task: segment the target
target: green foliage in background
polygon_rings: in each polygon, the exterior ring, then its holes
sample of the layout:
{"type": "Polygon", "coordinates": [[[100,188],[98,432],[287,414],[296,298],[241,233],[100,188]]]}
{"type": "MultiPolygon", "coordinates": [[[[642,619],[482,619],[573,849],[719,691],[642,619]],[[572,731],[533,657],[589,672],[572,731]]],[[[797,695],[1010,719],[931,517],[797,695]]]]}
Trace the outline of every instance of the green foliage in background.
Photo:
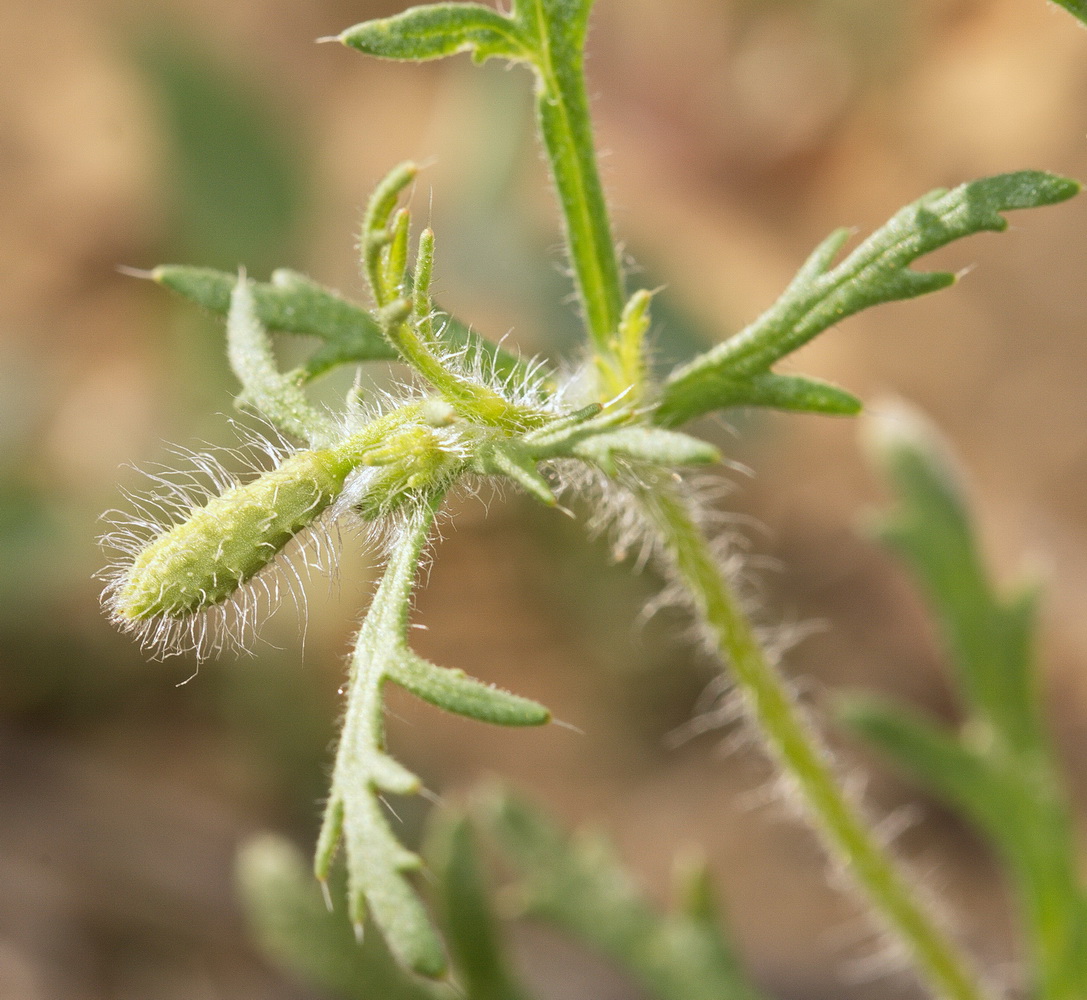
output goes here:
{"type": "Polygon", "coordinates": [[[169,188],[172,197],[170,225],[176,252],[219,266],[234,267],[242,260],[257,270],[274,266],[293,245],[308,186],[300,130],[293,126],[285,109],[272,105],[270,97],[232,68],[223,65],[175,23],[163,22],[136,43],[135,53],[157,99],[167,131],[169,188]]]}
{"type": "Polygon", "coordinates": [[[675,910],[662,914],[652,907],[619,863],[609,842],[601,834],[585,831],[569,836],[557,829],[544,815],[513,795],[494,795],[483,811],[484,821],[516,871],[515,887],[521,913],[545,921],[613,959],[654,996],[666,1000],[757,1000],[762,995],[750,984],[722,927],[722,920],[706,867],[695,861],[677,864],[675,883],[675,910]]]}
{"type": "Polygon", "coordinates": [[[989,581],[956,469],[944,444],[915,416],[903,411],[873,422],[872,450],[896,496],[897,504],[880,526],[881,537],[901,556],[916,578],[939,626],[965,715],[955,730],[906,708],[869,697],[851,699],[842,710],[848,726],[881,749],[898,766],[968,817],[997,849],[1014,885],[1029,942],[1032,994],[1042,1000],[1070,1000],[1087,996],[1087,894],[1079,877],[1074,823],[1043,722],[1035,659],[1036,593],[1030,586],[1002,596],[989,581]]]}
{"type": "Polygon", "coordinates": [[[491,791],[468,814],[446,804],[432,815],[426,851],[439,921],[447,936],[452,969],[450,984],[433,984],[408,975],[396,966],[383,946],[366,935],[361,950],[341,915],[326,908],[297,851],[288,842],[268,834],[254,839],[239,853],[237,875],[244,905],[255,938],[272,962],[337,997],[400,1000],[443,1000],[461,995],[469,1000],[532,1000],[533,995],[512,970],[507,939],[498,916],[478,845],[481,833],[496,845],[500,858],[513,869],[513,880],[501,890],[513,915],[542,921],[614,961],[619,968],[660,1000],[759,1000],[763,996],[749,982],[721,928],[721,919],[705,866],[693,863],[677,867],[675,910],[661,913],[648,903],[603,836],[586,831],[567,836],[535,808],[508,792],[491,791]]]}
{"type": "MultiPolygon", "coordinates": [[[[867,427],[869,448],[896,497],[896,507],[880,521],[879,533],[918,578],[946,644],[967,714],[955,731],[908,708],[860,694],[841,701],[840,720],[978,825],[1000,854],[1018,895],[1023,925],[1031,942],[1029,974],[1037,1000],[1069,1000],[1087,995],[1087,894],[1079,876],[1072,817],[1042,721],[1033,654],[1036,593],[1031,587],[1002,598],[989,583],[955,463],[945,443],[915,414],[900,407],[870,418],[867,427]]],[[[475,814],[513,869],[514,915],[543,920],[612,959],[660,1000],[756,1000],[760,995],[747,979],[722,931],[707,872],[700,865],[678,870],[676,911],[661,915],[646,903],[602,836],[584,831],[569,837],[519,798],[502,792],[485,798],[475,814]]],[[[279,881],[270,863],[258,869],[251,858],[277,858],[289,849],[260,839],[241,856],[247,910],[265,949],[278,961],[343,996],[358,995],[336,987],[336,970],[351,961],[368,984],[382,984],[395,974],[379,959],[363,955],[351,945],[345,926],[321,909],[317,888],[301,877],[298,859],[290,895],[274,896],[279,881]],[[290,914],[301,908],[307,899],[318,924],[292,927],[290,914]],[[339,941],[344,954],[325,956],[329,941],[339,941]],[[305,946],[315,932],[321,947],[305,946]]],[[[431,855],[436,894],[460,981],[469,1000],[525,1000],[526,992],[513,979],[480,872],[467,817],[449,808],[435,815],[431,855]]]]}

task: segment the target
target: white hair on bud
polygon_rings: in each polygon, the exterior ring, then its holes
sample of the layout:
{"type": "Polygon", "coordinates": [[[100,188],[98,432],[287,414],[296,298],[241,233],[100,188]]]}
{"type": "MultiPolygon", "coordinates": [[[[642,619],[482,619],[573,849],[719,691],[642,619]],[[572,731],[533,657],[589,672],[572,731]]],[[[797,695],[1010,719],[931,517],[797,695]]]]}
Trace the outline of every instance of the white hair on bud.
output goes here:
{"type": "Polygon", "coordinates": [[[120,613],[118,602],[138,558],[155,541],[187,520],[211,501],[277,467],[300,451],[273,428],[263,425],[258,429],[231,421],[240,443],[235,448],[211,448],[201,452],[174,445],[167,450],[182,463],[169,466],[156,464],[140,471],[150,485],[144,492],[122,491],[131,508],[107,511],[102,517],[109,527],[98,542],[113,558],[97,576],[105,582],[101,600],[116,627],[135,636],[142,647],[158,660],[190,652],[200,661],[224,651],[251,652],[260,625],[288,599],[304,620],[306,615],[306,580],[313,573],[332,574],[339,545],[338,533],[327,516],[318,517],[270,558],[266,566],[235,589],[226,600],[182,615],[157,614],[146,618],[133,618],[120,613]]]}

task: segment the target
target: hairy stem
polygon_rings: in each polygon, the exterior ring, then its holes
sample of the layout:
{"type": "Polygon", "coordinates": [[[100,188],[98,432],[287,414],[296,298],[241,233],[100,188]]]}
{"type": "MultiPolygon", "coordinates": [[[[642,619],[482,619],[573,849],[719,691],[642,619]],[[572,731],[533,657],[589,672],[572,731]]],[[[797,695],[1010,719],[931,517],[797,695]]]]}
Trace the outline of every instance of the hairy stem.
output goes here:
{"type": "Polygon", "coordinates": [[[880,845],[856,806],[846,797],[835,775],[828,751],[764,651],[729,582],[724,577],[704,536],[691,517],[686,503],[674,487],[662,479],[642,495],[643,506],[660,533],[678,574],[694,599],[702,619],[711,628],[719,653],[730,664],[768,747],[794,785],[828,849],[844,866],[887,925],[908,947],[917,967],[937,996],[951,1000],[981,1000],[985,995],[970,965],[919,901],[901,870],[880,845]]]}
{"type": "Polygon", "coordinates": [[[542,0],[525,6],[534,10],[539,42],[535,64],[538,73],[537,110],[538,122],[564,218],[568,250],[588,332],[598,355],[611,355],[611,341],[618,329],[624,300],[623,283],[597,164],[580,48],[560,36],[542,0]]]}

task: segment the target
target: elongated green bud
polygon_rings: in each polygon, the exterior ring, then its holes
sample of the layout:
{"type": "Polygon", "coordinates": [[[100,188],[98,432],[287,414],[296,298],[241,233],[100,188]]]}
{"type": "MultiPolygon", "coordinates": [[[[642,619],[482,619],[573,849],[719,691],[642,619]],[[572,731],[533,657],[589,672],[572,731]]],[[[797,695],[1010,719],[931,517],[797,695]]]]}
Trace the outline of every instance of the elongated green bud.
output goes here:
{"type": "Polygon", "coordinates": [[[341,490],[352,465],[332,450],[305,451],[285,460],[279,467],[246,484],[229,489],[192,512],[188,519],[164,532],[137,555],[129,570],[117,580],[109,603],[117,619],[134,623],[162,617],[176,619],[195,614],[224,601],[268,564],[298,532],[310,525],[331,504],[341,490]]]}

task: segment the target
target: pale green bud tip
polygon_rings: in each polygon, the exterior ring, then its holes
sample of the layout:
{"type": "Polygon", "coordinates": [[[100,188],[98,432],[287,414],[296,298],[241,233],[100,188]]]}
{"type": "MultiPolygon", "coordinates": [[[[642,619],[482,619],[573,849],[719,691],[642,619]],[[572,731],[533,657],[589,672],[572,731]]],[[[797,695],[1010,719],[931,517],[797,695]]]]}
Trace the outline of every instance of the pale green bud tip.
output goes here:
{"type": "MultiPolygon", "coordinates": [[[[202,656],[229,641],[242,646],[245,633],[252,629],[257,595],[244,586],[255,579],[300,532],[312,525],[340,493],[351,465],[329,450],[300,452],[250,482],[229,487],[200,505],[181,512],[184,518],[147,541],[138,537],[137,529],[149,527],[148,522],[135,520],[104,540],[128,556],[112,569],[103,599],[115,622],[164,654],[192,649],[202,656]]],[[[279,583],[262,580],[267,597],[276,601],[279,583]]],[[[145,516],[150,508],[165,509],[160,496],[141,504],[145,516]]]]}

